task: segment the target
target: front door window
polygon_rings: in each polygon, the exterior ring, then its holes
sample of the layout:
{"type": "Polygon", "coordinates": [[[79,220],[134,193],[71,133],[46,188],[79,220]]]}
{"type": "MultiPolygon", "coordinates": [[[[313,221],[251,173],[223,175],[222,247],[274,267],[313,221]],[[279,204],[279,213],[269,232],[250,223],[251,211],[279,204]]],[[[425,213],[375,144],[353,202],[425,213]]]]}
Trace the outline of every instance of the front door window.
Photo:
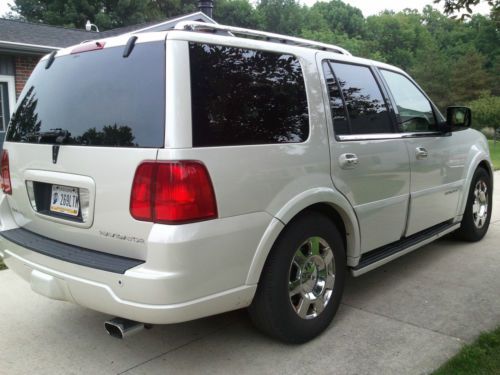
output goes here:
{"type": "Polygon", "coordinates": [[[428,132],[437,130],[433,109],[428,99],[423,94],[408,78],[401,74],[383,69],[382,68],[381,72],[387,83],[393,95],[396,104],[400,122],[400,130],[404,132],[428,132]]]}

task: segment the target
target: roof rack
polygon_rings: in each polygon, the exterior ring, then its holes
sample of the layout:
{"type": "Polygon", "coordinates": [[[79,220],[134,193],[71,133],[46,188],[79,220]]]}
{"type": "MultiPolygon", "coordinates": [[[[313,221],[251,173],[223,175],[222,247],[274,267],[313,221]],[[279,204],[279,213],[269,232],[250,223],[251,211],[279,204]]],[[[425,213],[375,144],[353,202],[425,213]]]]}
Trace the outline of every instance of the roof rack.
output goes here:
{"type": "Polygon", "coordinates": [[[351,56],[352,54],[348,51],[338,46],[309,40],[272,33],[249,29],[217,24],[212,24],[196,21],[183,21],[176,24],[175,29],[179,30],[204,31],[226,31],[232,35],[237,34],[254,37],[262,38],[267,41],[275,42],[317,49],[325,51],[330,51],[341,54],[351,56]]]}

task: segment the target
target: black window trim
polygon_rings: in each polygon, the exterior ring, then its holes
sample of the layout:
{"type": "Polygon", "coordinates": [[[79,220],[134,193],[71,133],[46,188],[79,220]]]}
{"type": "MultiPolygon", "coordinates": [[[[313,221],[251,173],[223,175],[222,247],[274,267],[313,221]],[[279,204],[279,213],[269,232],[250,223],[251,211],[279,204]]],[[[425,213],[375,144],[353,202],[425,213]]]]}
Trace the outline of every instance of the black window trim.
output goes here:
{"type": "MultiPolygon", "coordinates": [[[[389,97],[392,104],[391,106],[394,113],[396,120],[399,115],[397,108],[396,102],[387,82],[383,76],[381,71],[384,70],[393,73],[398,74],[408,79],[417,89],[428,101],[431,107],[436,124],[439,124],[437,113],[441,114],[438,109],[427,94],[425,92],[411,76],[404,72],[392,69],[385,67],[381,67],[373,66],[377,73],[380,77],[380,80],[386,89],[389,97]]],[[[400,130],[396,124],[396,132],[401,134],[401,138],[411,138],[434,137],[441,137],[450,136],[453,134],[450,132],[433,131],[419,132],[405,132],[400,130]]]]}
{"type": "MultiPolygon", "coordinates": [[[[329,70],[334,78],[335,84],[340,95],[340,96],[343,106],[344,111],[346,116],[347,126],[350,133],[352,134],[352,130],[349,111],[347,109],[344,96],[340,87],[338,83],[338,79],[333,69],[329,59],[324,59],[321,64],[322,68],[325,63],[327,64],[329,70]]],[[[332,120],[333,133],[334,133],[337,138],[337,136],[335,133],[334,120],[332,114],[332,110],[330,106],[330,116],[332,120]]],[[[328,88],[328,84],[326,81],[326,76],[324,80],[327,87],[328,102],[330,103],[330,93],[328,88]]]]}
{"type": "MultiPolygon", "coordinates": [[[[368,68],[372,75],[379,89],[387,109],[389,115],[392,131],[389,133],[375,133],[359,134],[339,135],[335,134],[333,119],[331,115],[331,110],[329,107],[330,116],[334,137],[338,142],[355,141],[372,140],[395,139],[400,138],[398,135],[399,131],[397,127],[395,113],[393,110],[393,103],[387,95],[386,87],[383,85],[375,66],[373,65],[346,61],[333,58],[325,58],[321,60],[321,68],[326,61],[335,79],[335,81],[339,90],[347,117],[349,131],[351,131],[351,126],[349,113],[345,104],[345,100],[342,91],[338,86],[338,81],[332,66],[332,63],[339,63],[363,67],[368,68]]],[[[322,68],[323,77],[322,80],[327,92],[328,101],[329,103],[329,93],[325,75],[322,68]]]]}

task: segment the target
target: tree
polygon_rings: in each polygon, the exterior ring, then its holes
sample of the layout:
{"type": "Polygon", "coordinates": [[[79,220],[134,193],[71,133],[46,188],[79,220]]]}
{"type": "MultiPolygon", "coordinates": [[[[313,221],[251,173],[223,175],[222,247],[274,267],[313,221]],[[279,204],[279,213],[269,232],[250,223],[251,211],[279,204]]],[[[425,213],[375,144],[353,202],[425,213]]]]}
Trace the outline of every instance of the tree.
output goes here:
{"type": "Polygon", "coordinates": [[[151,21],[162,19],[195,10],[197,1],[163,0],[64,0],[15,0],[11,10],[20,14],[22,18],[32,22],[41,22],[53,25],[69,27],[83,28],[87,20],[97,24],[100,30],[104,30],[151,21]]]}
{"type": "Polygon", "coordinates": [[[256,8],[257,15],[260,28],[265,30],[288,35],[299,35],[303,25],[304,15],[308,9],[307,7],[302,7],[297,0],[261,0],[258,4],[256,8]]]}
{"type": "MultiPolygon", "coordinates": [[[[466,10],[466,12],[461,15],[460,19],[463,20],[467,18],[471,18],[473,11],[473,7],[479,4],[482,1],[480,0],[444,0],[444,10],[445,14],[449,15],[453,18],[457,18],[456,13],[466,10]]],[[[500,0],[482,0],[484,2],[487,2],[491,8],[490,17],[495,24],[497,28],[497,30],[500,25],[500,0]]],[[[439,3],[443,0],[434,0],[434,3],[439,3]]]]}
{"type": "MultiPolygon", "coordinates": [[[[219,23],[264,30],[339,45],[357,56],[383,61],[409,71],[440,108],[453,104],[461,104],[476,100],[486,93],[500,96],[500,27],[493,15],[498,14],[499,0],[487,0],[493,9],[490,17],[472,13],[465,21],[454,20],[429,5],[421,12],[409,9],[396,13],[388,11],[365,18],[360,10],[339,0],[320,1],[311,6],[304,6],[297,0],[215,0],[214,17],[219,23]]],[[[64,26],[83,28],[87,20],[97,24],[101,30],[162,19],[197,10],[198,0],[15,0],[14,8],[25,20],[64,26]]],[[[450,14],[462,9],[473,11],[473,6],[481,0],[438,0],[445,4],[446,11],[450,14]]]]}
{"type": "MultiPolygon", "coordinates": [[[[473,7],[479,4],[481,0],[434,0],[434,3],[439,3],[442,1],[444,2],[444,12],[450,15],[466,10],[467,13],[465,13],[460,17],[463,19],[467,17],[470,17],[473,12],[473,7]]],[[[487,2],[492,9],[492,13],[498,13],[500,5],[500,0],[483,0],[483,2],[487,2]]],[[[457,16],[453,16],[454,18],[457,16]]]]}
{"type": "Polygon", "coordinates": [[[346,34],[350,37],[356,37],[363,36],[365,31],[365,20],[361,11],[361,10],[345,3],[340,0],[333,0],[328,2],[317,2],[311,7],[308,13],[312,13],[315,12],[322,16],[329,30],[336,33],[346,34]]]}
{"type": "Polygon", "coordinates": [[[214,8],[214,18],[220,23],[235,26],[250,28],[258,28],[258,18],[255,10],[248,0],[216,0],[216,5],[214,8]]]}
{"type": "MultiPolygon", "coordinates": [[[[183,14],[194,12],[198,10],[198,0],[141,0],[145,2],[151,1],[151,5],[155,12],[159,12],[161,18],[171,17],[183,14]]],[[[217,4],[220,2],[216,0],[217,4]]]]}
{"type": "Polygon", "coordinates": [[[408,70],[413,66],[416,52],[425,48],[432,38],[422,23],[421,15],[418,12],[410,10],[406,10],[400,13],[386,12],[376,16],[371,16],[367,18],[366,34],[365,38],[369,43],[372,49],[380,52],[387,62],[408,70]]]}
{"type": "Polygon", "coordinates": [[[449,81],[450,77],[450,62],[446,55],[439,48],[434,42],[425,48],[418,50],[415,55],[414,63],[410,70],[413,77],[421,86],[439,108],[444,111],[446,107],[452,104],[451,93],[449,81]]]}
{"type": "Polygon", "coordinates": [[[494,22],[490,18],[479,15],[473,15],[467,25],[472,35],[471,42],[477,50],[479,52],[485,57],[485,68],[493,72],[494,67],[500,56],[500,29],[496,27],[494,22]]]}
{"type": "Polygon", "coordinates": [[[484,61],[484,57],[475,50],[469,50],[464,53],[454,64],[452,67],[449,85],[451,93],[451,101],[456,104],[464,104],[470,101],[478,98],[485,94],[489,94],[489,76],[483,67],[484,61]]]}
{"type": "Polygon", "coordinates": [[[492,96],[486,95],[467,104],[471,107],[473,118],[473,126],[478,129],[481,129],[485,127],[500,128],[500,123],[497,121],[500,117],[500,96],[492,96]]]}

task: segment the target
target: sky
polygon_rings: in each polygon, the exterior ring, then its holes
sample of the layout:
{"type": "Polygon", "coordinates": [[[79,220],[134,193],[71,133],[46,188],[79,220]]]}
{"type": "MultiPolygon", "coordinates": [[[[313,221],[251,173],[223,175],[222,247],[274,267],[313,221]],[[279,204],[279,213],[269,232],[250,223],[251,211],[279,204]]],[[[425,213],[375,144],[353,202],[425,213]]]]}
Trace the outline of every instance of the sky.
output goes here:
{"type": "MultiPolygon", "coordinates": [[[[417,9],[421,11],[425,5],[430,4],[439,9],[442,10],[442,6],[435,4],[434,5],[432,0],[354,0],[343,0],[344,2],[361,9],[365,17],[378,13],[386,9],[398,11],[408,8],[417,9]]],[[[489,14],[489,8],[487,2],[483,0],[480,4],[472,9],[476,12],[483,14],[489,14]]],[[[12,0],[0,0],[0,17],[9,11],[8,3],[12,4],[12,0]]],[[[301,0],[301,3],[311,5],[319,0],[301,0]]],[[[444,3],[444,0],[440,1],[444,3]]]]}
{"type": "Polygon", "coordinates": [[[9,0],[0,0],[0,17],[9,11],[11,9],[8,6],[8,4],[12,4],[13,3],[9,0]]]}
{"type": "MultiPolygon", "coordinates": [[[[400,11],[406,8],[416,9],[420,11],[427,5],[431,5],[436,8],[442,11],[443,9],[441,4],[434,4],[432,0],[410,0],[412,1],[404,0],[342,0],[345,2],[360,9],[365,17],[372,15],[377,14],[386,9],[396,11],[400,11]]],[[[483,0],[477,7],[473,8],[473,11],[483,14],[489,14],[489,8],[487,2],[483,0]]],[[[301,0],[301,3],[309,5],[313,5],[318,0],[301,0]]],[[[443,4],[445,0],[441,0],[443,4]]]]}

